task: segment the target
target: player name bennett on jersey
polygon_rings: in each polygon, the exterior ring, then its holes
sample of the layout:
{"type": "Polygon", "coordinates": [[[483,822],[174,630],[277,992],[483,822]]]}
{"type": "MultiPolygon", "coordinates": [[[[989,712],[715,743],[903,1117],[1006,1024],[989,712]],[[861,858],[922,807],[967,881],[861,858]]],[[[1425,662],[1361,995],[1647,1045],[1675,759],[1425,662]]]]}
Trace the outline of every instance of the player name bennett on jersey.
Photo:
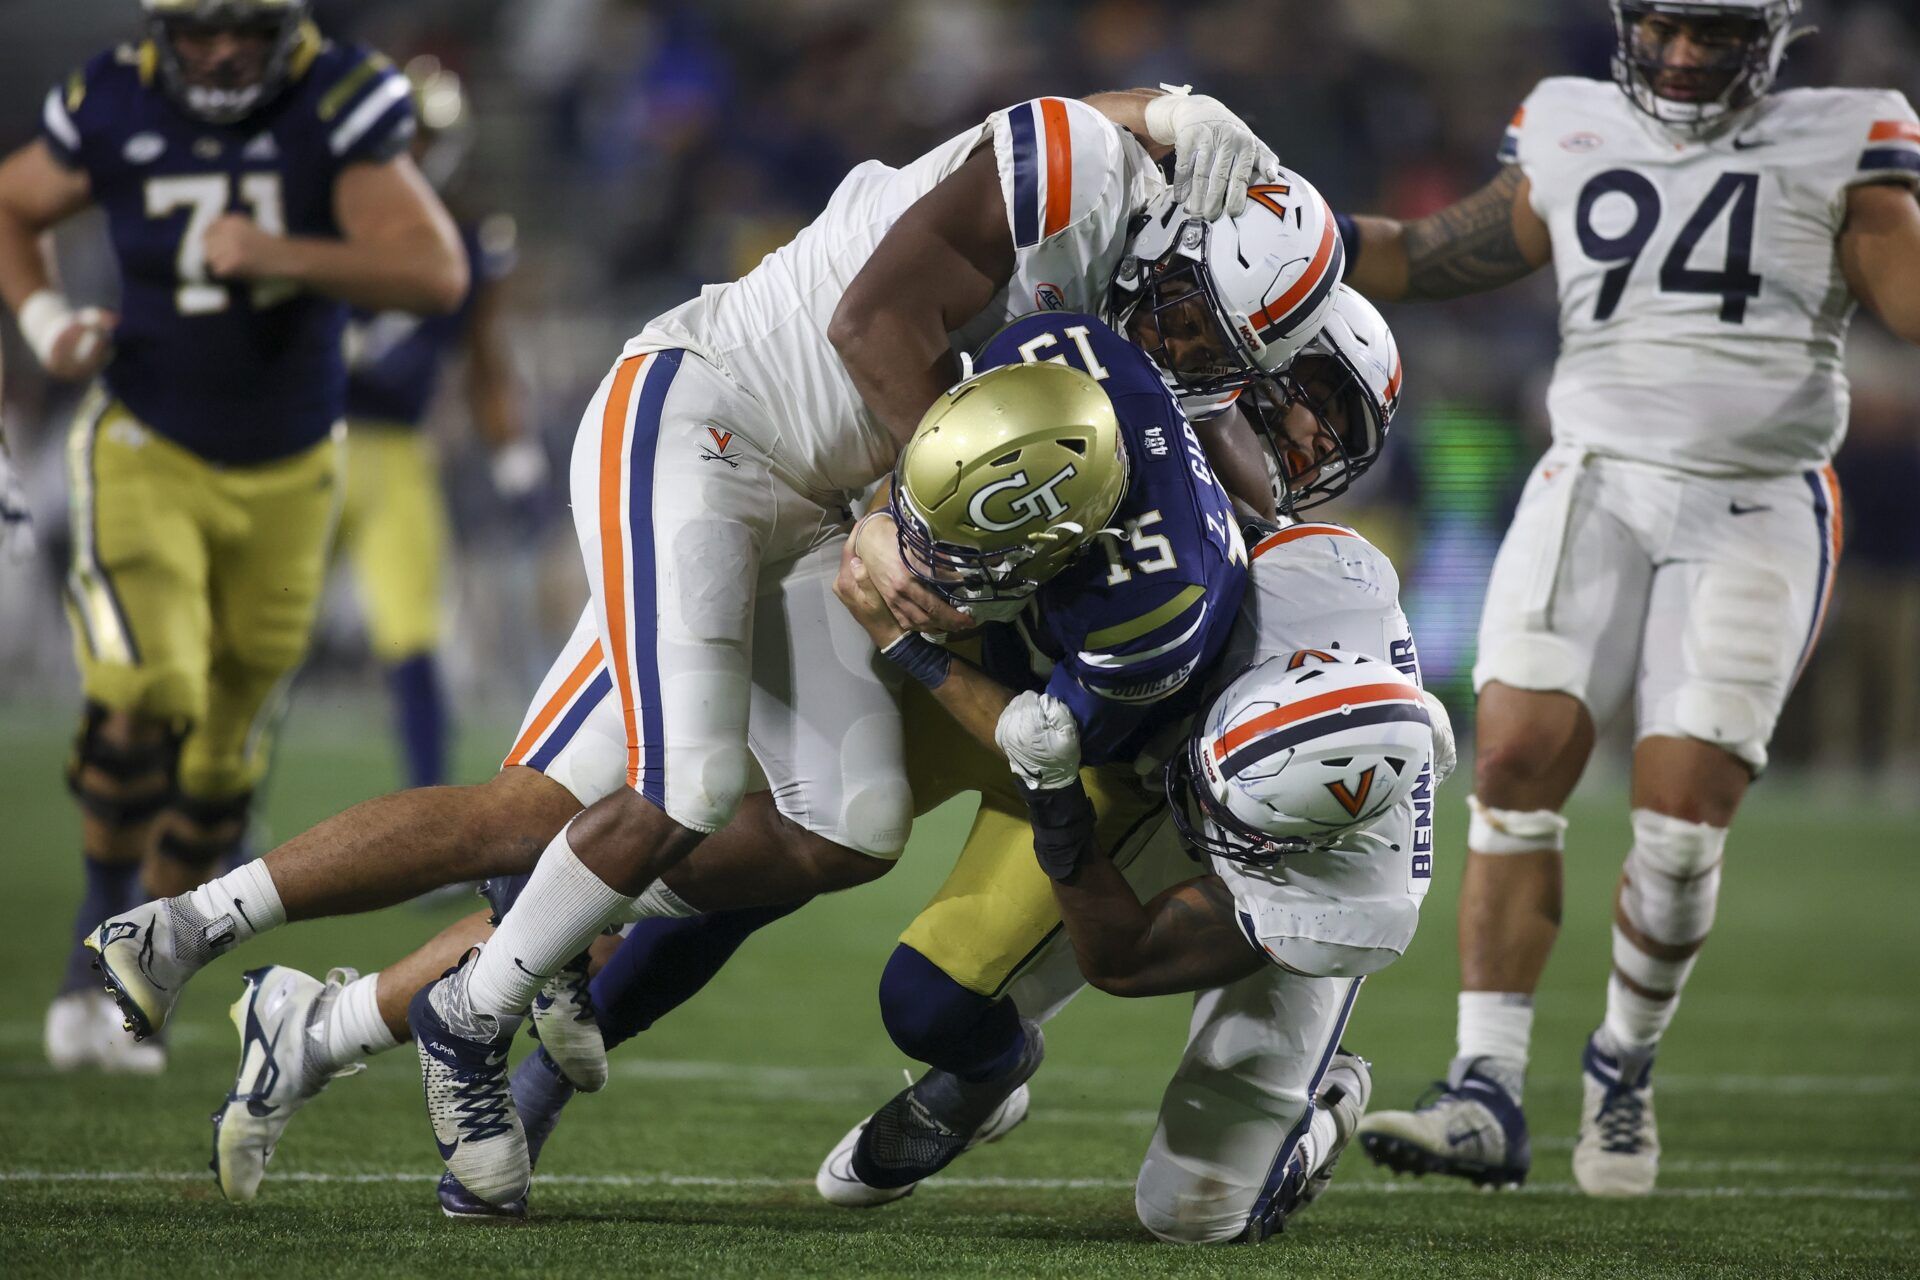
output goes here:
{"type": "Polygon", "coordinates": [[[1041,311],[1012,322],[980,350],[976,368],[1045,360],[1067,363],[1092,375],[1113,400],[1129,461],[1129,483],[1110,534],[1040,589],[1034,604],[1013,625],[989,628],[985,650],[987,670],[1014,688],[1041,688],[1068,704],[1080,729],[1083,759],[1091,765],[1134,756],[1145,738],[1195,708],[1200,673],[1220,654],[1232,630],[1247,578],[1247,556],[1231,507],[1177,401],[1150,358],[1091,315],[1041,311]]]}
{"type": "Polygon", "coordinates": [[[1831,457],[1845,429],[1848,393],[1843,364],[1844,332],[1854,306],[1834,253],[1851,188],[1867,182],[1920,182],[1920,128],[1906,99],[1894,91],[1800,88],[1768,95],[1723,133],[1699,140],[1670,133],[1637,109],[1611,82],[1552,77],[1536,86],[1509,128],[1499,154],[1529,177],[1533,207],[1549,227],[1559,288],[1562,350],[1548,395],[1555,440],[1703,474],[1776,474],[1819,467],[1831,457]]]}
{"type": "Polygon", "coordinates": [[[298,453],[323,438],[344,413],[345,370],[341,344],[346,305],[270,282],[224,283],[209,276],[202,237],[217,218],[230,211],[246,213],[267,231],[294,235],[338,237],[332,205],[335,178],[349,164],[388,160],[406,146],[415,120],[407,82],[384,58],[361,47],[332,44],[308,27],[293,57],[291,82],[279,97],[239,123],[221,126],[192,119],[175,107],[159,85],[152,46],[126,46],[101,54],[48,94],[42,109],[41,136],[58,162],[87,173],[92,198],[106,214],[123,286],[114,357],[104,373],[107,386],[141,421],[210,461],[256,464],[298,453]]]}

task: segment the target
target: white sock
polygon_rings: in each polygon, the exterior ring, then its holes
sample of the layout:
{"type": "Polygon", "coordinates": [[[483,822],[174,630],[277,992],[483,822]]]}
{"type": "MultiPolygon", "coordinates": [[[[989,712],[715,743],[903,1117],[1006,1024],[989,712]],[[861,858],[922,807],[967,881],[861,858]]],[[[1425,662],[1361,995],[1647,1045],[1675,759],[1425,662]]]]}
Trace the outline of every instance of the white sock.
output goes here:
{"type": "Polygon", "coordinates": [[[632,901],[632,907],[627,918],[635,921],[656,918],[686,918],[701,914],[699,910],[678,896],[660,880],[656,881],[632,901]]]}
{"type": "Polygon", "coordinates": [[[1627,987],[1618,974],[1609,977],[1604,1027],[1619,1049],[1633,1051],[1650,1049],[1656,1045],[1672,1020],[1679,1002],[1678,994],[1663,998],[1649,998],[1627,987]]]}
{"type": "Polygon", "coordinates": [[[1530,1034],[1534,1014],[1532,996],[1524,993],[1464,992],[1458,994],[1457,1017],[1457,1054],[1462,1059],[1489,1057],[1516,1076],[1523,1076],[1528,1063],[1530,1034]]]}
{"type": "Polygon", "coordinates": [[[264,860],[246,861],[232,871],[207,882],[183,895],[191,908],[211,922],[225,916],[231,918],[233,929],[232,945],[249,940],[258,934],[286,923],[285,909],[264,860]]]}
{"type": "Polygon", "coordinates": [[[1307,1168],[1309,1175],[1317,1171],[1324,1160],[1325,1154],[1334,1150],[1337,1139],[1337,1130],[1331,1110],[1326,1108],[1316,1108],[1303,1142],[1309,1144],[1307,1168]]]}
{"type": "Polygon", "coordinates": [[[577,858],[564,828],[544,851],[524,890],[473,964],[468,981],[469,1002],[475,1012],[497,1018],[525,1014],[541,985],[593,942],[608,925],[629,917],[634,898],[607,885],[577,858]]]}
{"type": "Polygon", "coordinates": [[[369,973],[348,984],[335,999],[328,1013],[323,1029],[327,1061],[324,1069],[330,1072],[396,1046],[399,1042],[380,1015],[377,997],[378,973],[369,973]]]}

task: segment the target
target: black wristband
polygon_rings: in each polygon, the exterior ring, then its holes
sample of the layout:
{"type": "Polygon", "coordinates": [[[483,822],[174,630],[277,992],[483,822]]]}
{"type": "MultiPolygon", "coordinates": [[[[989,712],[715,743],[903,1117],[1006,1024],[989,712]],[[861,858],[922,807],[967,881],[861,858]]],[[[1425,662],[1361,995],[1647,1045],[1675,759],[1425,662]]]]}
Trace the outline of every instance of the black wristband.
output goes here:
{"type": "Polygon", "coordinates": [[[1016,785],[1026,802],[1032,823],[1035,853],[1040,866],[1050,878],[1060,882],[1071,878],[1083,859],[1095,851],[1095,810],[1080,780],[1076,779],[1065,787],[1041,790],[1030,789],[1016,779],[1016,785]]]}
{"type": "Polygon", "coordinates": [[[1362,244],[1360,232],[1356,222],[1352,216],[1342,213],[1335,213],[1334,218],[1343,247],[1346,270],[1350,271],[1360,255],[1362,244]]]}
{"type": "Polygon", "coordinates": [[[930,690],[936,689],[944,683],[951,671],[952,653],[915,632],[908,632],[882,650],[881,654],[930,690]]]}

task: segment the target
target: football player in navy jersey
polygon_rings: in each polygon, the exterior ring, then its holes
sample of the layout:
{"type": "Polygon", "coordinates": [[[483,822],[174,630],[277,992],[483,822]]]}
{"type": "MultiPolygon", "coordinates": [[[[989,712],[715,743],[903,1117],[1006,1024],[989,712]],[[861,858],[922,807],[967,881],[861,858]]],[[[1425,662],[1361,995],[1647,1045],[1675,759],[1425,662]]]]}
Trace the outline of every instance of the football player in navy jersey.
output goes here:
{"type": "MultiPolygon", "coordinates": [[[[467,291],[467,270],[453,224],[406,154],[415,121],[406,79],[376,52],[325,40],[308,19],[306,0],[144,0],[146,38],[101,53],[48,92],[37,138],[0,163],[0,292],[48,373],[66,379],[98,378],[75,422],[69,447],[74,549],[67,594],[86,704],[67,775],[80,809],[88,890],[77,916],[83,926],[144,896],[190,890],[238,849],[252,789],[264,772],[270,706],[307,646],[338,500],[346,379],[341,340],[349,305],[452,311],[467,291]],[[38,245],[41,233],[93,206],[103,210],[122,279],[119,312],[74,307],[61,294],[38,245]]],[[[110,1001],[88,990],[87,954],[76,947],[46,1029],[54,1065],[159,1070],[165,1051],[120,1041],[110,1001]]]]}
{"type": "MultiPolygon", "coordinates": [[[[374,654],[386,669],[409,787],[433,786],[446,782],[447,714],[436,657],[441,631],[441,575],[448,523],[431,443],[420,430],[447,364],[457,353],[465,355],[467,402],[474,427],[491,454],[493,483],[503,500],[524,501],[547,479],[547,456],[524,427],[520,389],[506,341],[504,281],[514,264],[516,232],[512,217],[500,213],[483,219],[457,218],[472,284],[455,312],[425,317],[405,310],[355,309],[349,324],[347,408],[350,443],[338,542],[352,565],[374,654]]],[[[437,190],[446,191],[466,148],[471,129],[461,77],[425,54],[406,63],[419,125],[412,147],[413,159],[437,190]]]]}

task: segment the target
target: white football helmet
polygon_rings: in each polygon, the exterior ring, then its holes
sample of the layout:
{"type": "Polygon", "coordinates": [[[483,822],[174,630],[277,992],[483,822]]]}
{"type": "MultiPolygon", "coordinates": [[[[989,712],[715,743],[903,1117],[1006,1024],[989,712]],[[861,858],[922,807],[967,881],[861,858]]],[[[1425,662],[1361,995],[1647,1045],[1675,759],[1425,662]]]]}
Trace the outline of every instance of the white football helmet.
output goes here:
{"type": "Polygon", "coordinates": [[[1171,377],[1185,398],[1220,396],[1283,371],[1323,324],[1344,271],[1344,249],[1330,207],[1313,186],[1291,170],[1280,169],[1272,179],[1250,186],[1244,212],[1208,221],[1186,215],[1171,192],[1155,196],[1139,219],[1111,286],[1108,308],[1114,325],[1150,354],[1171,377]]]}
{"type": "Polygon", "coordinates": [[[1381,454],[1402,387],[1403,368],[1392,331],[1378,309],[1344,282],[1335,291],[1333,306],[1321,330],[1305,345],[1285,378],[1259,384],[1245,393],[1248,416],[1270,451],[1277,511],[1300,512],[1339,495],[1371,467],[1381,454]]]}
{"type": "Polygon", "coordinates": [[[1759,101],[1772,85],[1789,44],[1802,33],[1792,28],[1801,0],[1610,0],[1616,35],[1612,77],[1637,108],[1676,131],[1697,136],[1714,132],[1735,114],[1759,101]],[[1668,39],[1651,38],[1641,23],[1659,16],[1712,23],[1715,39],[1703,46],[1713,58],[1685,65],[1667,61],[1668,39]],[[1662,80],[1673,81],[1663,91],[1662,80]]]}
{"type": "Polygon", "coordinates": [[[1289,855],[1327,846],[1342,836],[1366,827],[1408,799],[1434,752],[1433,728],[1419,686],[1387,663],[1336,651],[1302,650],[1264,660],[1239,675],[1209,703],[1184,751],[1167,770],[1168,799],[1176,826],[1191,846],[1215,856],[1255,866],[1269,865],[1289,855]]]}

